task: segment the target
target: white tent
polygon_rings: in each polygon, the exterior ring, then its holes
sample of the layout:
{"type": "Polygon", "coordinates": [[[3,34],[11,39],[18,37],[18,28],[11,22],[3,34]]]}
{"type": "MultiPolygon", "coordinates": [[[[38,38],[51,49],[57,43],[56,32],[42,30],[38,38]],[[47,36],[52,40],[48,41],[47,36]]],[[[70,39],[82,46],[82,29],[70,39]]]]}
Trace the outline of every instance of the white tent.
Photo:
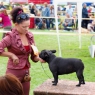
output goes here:
{"type": "Polygon", "coordinates": [[[57,15],[57,4],[61,2],[77,2],[77,10],[78,14],[77,12],[78,16],[78,26],[79,40],[79,48],[81,48],[81,25],[82,11],[82,4],[85,2],[90,3],[90,2],[94,3],[94,0],[73,0],[69,1],[65,0],[64,1],[60,0],[54,0],[53,3],[55,6],[55,12],[56,24],[56,28],[58,40],[59,52],[59,56],[61,56],[61,51],[59,37],[59,32],[58,28],[57,15]]]}

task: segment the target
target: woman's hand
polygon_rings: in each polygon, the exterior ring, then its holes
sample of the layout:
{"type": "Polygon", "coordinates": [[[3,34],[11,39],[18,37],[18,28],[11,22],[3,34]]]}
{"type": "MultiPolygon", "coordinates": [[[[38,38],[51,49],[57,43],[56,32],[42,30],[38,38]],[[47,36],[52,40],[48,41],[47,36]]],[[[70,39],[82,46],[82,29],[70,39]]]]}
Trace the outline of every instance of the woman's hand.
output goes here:
{"type": "Polygon", "coordinates": [[[45,63],[45,61],[39,57],[39,61],[42,63],[45,63]]]}
{"type": "Polygon", "coordinates": [[[17,65],[19,62],[19,58],[14,54],[10,52],[4,51],[6,52],[2,52],[0,55],[1,56],[8,57],[12,59],[14,64],[17,65]]]}
{"type": "Polygon", "coordinates": [[[18,57],[14,54],[10,57],[12,58],[14,64],[16,65],[20,62],[19,61],[18,57]]]}
{"type": "Polygon", "coordinates": [[[45,63],[45,61],[38,56],[37,56],[33,59],[37,62],[40,61],[41,63],[45,63]]]}
{"type": "Polygon", "coordinates": [[[35,56],[34,59],[35,62],[38,62],[39,60],[39,56],[35,56]]]}

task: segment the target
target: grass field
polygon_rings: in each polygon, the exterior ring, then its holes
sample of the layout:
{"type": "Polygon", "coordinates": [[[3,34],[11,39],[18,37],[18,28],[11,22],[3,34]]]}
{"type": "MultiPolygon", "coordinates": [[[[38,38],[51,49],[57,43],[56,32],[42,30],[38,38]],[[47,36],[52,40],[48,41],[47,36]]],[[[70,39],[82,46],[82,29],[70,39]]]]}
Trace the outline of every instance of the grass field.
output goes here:
{"type": "MultiPolygon", "coordinates": [[[[95,58],[91,58],[90,55],[88,48],[89,44],[90,46],[90,42],[91,36],[94,34],[87,35],[89,34],[82,34],[81,38],[82,40],[82,46],[83,47],[79,48],[79,41],[78,41],[79,39],[77,34],[72,32],[63,33],[63,31],[60,31],[60,37],[59,35],[60,41],[60,46],[61,44],[60,48],[61,46],[62,57],[67,58],[71,57],[74,58],[78,58],[82,59],[82,60],[84,63],[85,67],[84,71],[84,75],[85,81],[88,81],[95,82],[95,58]],[[70,35],[67,35],[68,34],[70,35]]],[[[33,91],[36,87],[40,85],[45,81],[50,78],[53,78],[51,72],[49,70],[48,65],[49,64],[45,63],[41,65],[41,63],[40,62],[36,63],[33,63],[30,59],[31,65],[31,75],[32,79],[31,82],[31,86],[30,95],[33,95],[33,91]],[[42,69],[44,68],[44,70],[42,69]],[[43,65],[43,68],[42,67],[43,65]]],[[[56,35],[36,34],[33,32],[34,33],[34,37],[36,42],[36,44],[39,50],[40,51],[44,49],[55,49],[57,50],[56,55],[57,56],[59,56],[59,52],[58,45],[57,37],[56,35]]],[[[3,57],[0,57],[0,75],[1,75],[5,74],[7,63],[7,58],[3,57]]],[[[77,80],[76,74],[74,72],[73,74],[65,75],[63,75],[59,76],[59,80],[60,79],[77,80]]],[[[42,30],[44,31],[33,30],[31,31],[40,32],[38,33],[42,32],[47,33],[47,32],[52,33],[52,31],[42,30]]],[[[0,38],[1,40],[2,33],[0,33],[0,38]]],[[[56,33],[56,31],[53,31],[53,33],[56,33]]]]}

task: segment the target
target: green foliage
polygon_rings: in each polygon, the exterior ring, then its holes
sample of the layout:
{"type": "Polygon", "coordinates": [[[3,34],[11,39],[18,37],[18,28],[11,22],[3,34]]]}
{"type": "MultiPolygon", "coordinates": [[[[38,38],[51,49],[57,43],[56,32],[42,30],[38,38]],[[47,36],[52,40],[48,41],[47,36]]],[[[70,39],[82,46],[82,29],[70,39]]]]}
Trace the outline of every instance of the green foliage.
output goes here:
{"type": "MultiPolygon", "coordinates": [[[[83,47],[79,48],[79,38],[77,34],[75,33],[63,33],[62,34],[63,30],[60,35],[59,37],[60,39],[60,45],[61,49],[62,57],[67,58],[80,58],[83,62],[85,66],[84,73],[85,82],[86,81],[90,81],[95,82],[95,73],[94,75],[95,69],[95,58],[91,58],[90,55],[88,47],[90,44],[90,39],[92,35],[82,35],[81,40],[82,38],[82,46],[83,47]],[[66,35],[69,34],[71,35],[66,35]]],[[[31,86],[30,95],[33,95],[33,91],[36,87],[40,85],[45,81],[50,78],[53,78],[51,73],[48,67],[48,64],[47,63],[43,63],[42,66],[40,62],[37,63],[33,63],[30,59],[31,65],[30,73],[32,78],[31,82],[31,86]]],[[[55,49],[57,50],[56,55],[57,56],[59,56],[59,51],[58,44],[57,35],[51,35],[41,34],[35,34],[34,36],[36,44],[39,50],[40,51],[44,49],[55,49]]],[[[0,57],[0,64],[1,62],[0,71],[0,75],[1,75],[5,74],[7,63],[8,58],[4,57],[0,57]]],[[[63,75],[59,76],[59,79],[77,80],[78,80],[75,73],[71,73],[73,74],[63,75]]],[[[46,30],[42,30],[40,31],[38,32],[40,33],[41,31],[45,33],[46,30]]],[[[49,31],[47,31],[50,33],[53,33],[49,31]]]]}

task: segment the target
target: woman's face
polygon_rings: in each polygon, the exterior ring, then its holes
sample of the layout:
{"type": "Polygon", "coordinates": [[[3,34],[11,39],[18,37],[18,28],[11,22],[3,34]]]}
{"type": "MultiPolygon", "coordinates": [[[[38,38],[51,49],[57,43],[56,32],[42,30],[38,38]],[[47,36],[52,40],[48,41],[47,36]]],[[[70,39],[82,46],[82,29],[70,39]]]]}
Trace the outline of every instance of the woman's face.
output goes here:
{"type": "Polygon", "coordinates": [[[21,22],[23,23],[17,24],[16,22],[15,26],[19,33],[22,34],[26,34],[28,31],[30,24],[30,20],[26,20],[26,21],[21,22]]]}

